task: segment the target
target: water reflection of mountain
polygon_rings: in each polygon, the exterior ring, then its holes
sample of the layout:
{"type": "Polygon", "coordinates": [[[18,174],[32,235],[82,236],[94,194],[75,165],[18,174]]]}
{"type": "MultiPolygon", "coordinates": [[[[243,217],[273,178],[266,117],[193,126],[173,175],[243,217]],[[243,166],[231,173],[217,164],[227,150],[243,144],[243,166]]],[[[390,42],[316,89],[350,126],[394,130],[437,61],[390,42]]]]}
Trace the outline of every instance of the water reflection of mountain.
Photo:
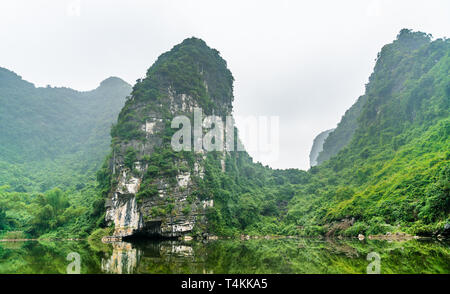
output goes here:
{"type": "Polygon", "coordinates": [[[140,251],[135,248],[133,248],[132,244],[125,242],[112,242],[113,250],[111,255],[107,258],[103,258],[101,263],[102,271],[107,273],[126,274],[131,274],[135,271],[140,255],[140,251]]]}
{"type": "MultiPolygon", "coordinates": [[[[102,259],[102,270],[106,273],[128,274],[137,273],[184,273],[187,271],[202,273],[208,273],[204,266],[204,254],[199,254],[196,256],[193,246],[177,241],[162,241],[160,242],[139,242],[135,243],[121,242],[117,242],[111,243],[113,250],[111,254],[102,259]]],[[[201,248],[197,248],[201,251],[201,248]]]]}
{"type": "Polygon", "coordinates": [[[295,238],[293,239],[253,240],[220,240],[204,242],[160,241],[149,240],[139,243],[131,243],[121,242],[96,246],[85,241],[31,242],[16,243],[0,242],[0,273],[66,273],[68,264],[67,255],[73,252],[79,253],[81,257],[81,273],[89,274],[100,273],[144,273],[148,274],[163,273],[185,273],[190,274],[203,273],[232,274],[309,273],[328,273],[332,274],[343,273],[366,273],[369,262],[366,257],[373,252],[379,254],[381,263],[381,273],[450,273],[450,243],[430,240],[413,240],[394,242],[379,240],[366,240],[360,241],[356,239],[343,240],[335,239],[295,238]]]}
{"type": "Polygon", "coordinates": [[[105,253],[101,261],[102,271],[109,273],[149,273],[153,274],[170,273],[188,273],[192,274],[201,273],[302,273],[365,273],[369,263],[367,259],[368,253],[375,252],[381,257],[381,273],[450,273],[450,249],[449,244],[413,240],[402,242],[391,242],[372,240],[344,240],[332,239],[326,240],[297,238],[299,239],[261,240],[221,240],[205,242],[162,241],[158,242],[149,240],[139,243],[131,243],[121,242],[112,244],[112,253],[105,253]],[[425,262],[423,256],[427,257],[425,262]]]}

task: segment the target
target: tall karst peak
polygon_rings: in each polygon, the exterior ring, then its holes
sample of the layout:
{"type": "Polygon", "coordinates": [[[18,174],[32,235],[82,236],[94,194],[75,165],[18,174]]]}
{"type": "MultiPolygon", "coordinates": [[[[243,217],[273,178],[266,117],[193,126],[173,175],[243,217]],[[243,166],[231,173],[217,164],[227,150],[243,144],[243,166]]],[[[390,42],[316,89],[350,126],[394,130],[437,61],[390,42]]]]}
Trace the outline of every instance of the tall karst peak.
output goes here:
{"type": "MultiPolygon", "coordinates": [[[[206,154],[188,151],[176,152],[171,148],[171,137],[175,131],[171,126],[172,119],[177,116],[193,117],[195,109],[200,109],[204,115],[218,115],[223,117],[231,114],[233,97],[233,77],[226,63],[217,50],[209,48],[203,40],[196,38],[188,38],[167,52],[162,54],[149,69],[145,78],[137,81],[130,96],[120,114],[116,125],[112,127],[113,151],[104,171],[104,191],[107,191],[106,222],[114,224],[116,236],[147,235],[155,235],[169,237],[179,236],[197,229],[204,230],[206,208],[213,206],[213,199],[207,195],[201,195],[200,191],[205,173],[206,154]]],[[[225,168],[225,151],[216,155],[220,167],[225,168]]]]}
{"type": "Polygon", "coordinates": [[[213,109],[217,112],[225,114],[231,113],[231,104],[233,100],[233,77],[230,71],[228,70],[226,61],[221,57],[218,51],[207,46],[203,40],[196,38],[188,38],[181,43],[175,46],[169,51],[161,55],[153,65],[148,69],[146,77],[138,82],[134,87],[133,98],[137,100],[153,100],[157,98],[159,92],[169,90],[178,94],[182,93],[188,95],[199,104],[206,113],[210,113],[213,109]]]}

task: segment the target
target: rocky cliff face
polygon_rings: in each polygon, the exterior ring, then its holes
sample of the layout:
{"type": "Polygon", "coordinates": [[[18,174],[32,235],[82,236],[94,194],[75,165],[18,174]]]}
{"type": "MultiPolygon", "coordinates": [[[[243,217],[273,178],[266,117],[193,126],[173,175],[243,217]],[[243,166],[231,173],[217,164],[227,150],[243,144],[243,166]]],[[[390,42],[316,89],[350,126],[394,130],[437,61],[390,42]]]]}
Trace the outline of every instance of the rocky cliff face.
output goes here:
{"type": "Polygon", "coordinates": [[[105,273],[124,274],[131,274],[146,273],[148,268],[155,268],[156,263],[158,265],[159,273],[171,272],[176,273],[183,273],[187,265],[190,269],[189,272],[196,273],[213,273],[212,270],[207,268],[207,264],[205,258],[207,256],[201,254],[192,244],[186,243],[182,243],[172,240],[166,240],[159,242],[150,242],[135,244],[124,242],[116,242],[110,243],[113,249],[111,253],[104,256],[101,263],[101,268],[105,273]],[[188,259],[190,262],[186,262],[188,259]]]}
{"type": "MultiPolygon", "coordinates": [[[[134,86],[132,94],[119,116],[118,122],[112,129],[112,151],[105,166],[107,170],[103,186],[107,188],[106,221],[115,228],[114,235],[122,237],[135,236],[176,237],[189,233],[205,231],[206,221],[205,214],[208,208],[214,206],[214,200],[206,195],[200,195],[198,188],[201,184],[204,176],[206,154],[205,150],[197,151],[174,151],[171,145],[172,136],[177,129],[171,127],[172,119],[177,116],[184,116],[193,122],[194,109],[202,109],[203,115],[227,116],[231,114],[233,97],[232,92],[233,79],[224,61],[216,50],[209,48],[202,40],[191,38],[174,47],[171,51],[160,56],[156,62],[149,70],[145,79],[141,80],[134,86]]],[[[215,156],[221,159],[223,166],[225,152],[215,152],[215,156]]]]}
{"type": "Polygon", "coordinates": [[[355,104],[349,109],[348,109],[335,129],[328,133],[322,144],[322,150],[318,154],[316,158],[316,165],[319,165],[325,161],[336,155],[341,150],[348,145],[352,138],[358,126],[358,119],[361,114],[363,107],[367,100],[367,96],[360,96],[355,104]]]}
{"type": "Polygon", "coordinates": [[[334,129],[330,129],[322,132],[318,135],[316,137],[313,142],[313,145],[311,149],[309,157],[310,159],[310,166],[312,167],[318,165],[317,159],[319,155],[319,154],[323,149],[323,145],[326,139],[330,133],[334,131],[334,129]]]}

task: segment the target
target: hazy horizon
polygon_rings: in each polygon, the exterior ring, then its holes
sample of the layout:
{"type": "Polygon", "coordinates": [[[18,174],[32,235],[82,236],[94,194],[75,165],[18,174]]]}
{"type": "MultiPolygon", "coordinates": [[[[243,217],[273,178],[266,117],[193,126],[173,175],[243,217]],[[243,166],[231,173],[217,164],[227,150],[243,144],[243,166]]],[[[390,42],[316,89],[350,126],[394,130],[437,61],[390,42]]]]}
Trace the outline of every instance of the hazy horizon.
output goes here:
{"type": "Polygon", "coordinates": [[[11,70],[37,86],[63,86],[82,91],[95,89],[105,78],[116,76],[133,85],[138,78],[142,78],[159,55],[169,50],[184,39],[193,36],[203,39],[209,46],[221,52],[235,78],[234,113],[241,116],[254,115],[280,116],[280,159],[270,165],[275,168],[309,168],[309,153],[314,137],[323,131],[335,127],[344,113],[364,91],[364,87],[373,68],[377,54],[385,44],[392,42],[403,27],[432,34],[435,38],[448,37],[450,2],[443,1],[292,1],[229,1],[225,4],[217,1],[116,1],[44,0],[32,1],[16,0],[0,2],[0,26],[8,29],[0,31],[4,46],[0,47],[0,66],[11,70]]]}

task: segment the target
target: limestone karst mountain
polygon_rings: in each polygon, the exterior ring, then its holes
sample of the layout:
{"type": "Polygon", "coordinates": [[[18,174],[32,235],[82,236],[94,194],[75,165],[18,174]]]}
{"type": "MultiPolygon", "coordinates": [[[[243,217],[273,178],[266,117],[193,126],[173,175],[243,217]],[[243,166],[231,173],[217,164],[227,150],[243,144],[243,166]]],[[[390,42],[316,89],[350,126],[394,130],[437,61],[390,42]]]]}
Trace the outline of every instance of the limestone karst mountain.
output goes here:
{"type": "MultiPolygon", "coordinates": [[[[200,227],[205,224],[205,214],[206,208],[213,206],[213,198],[198,195],[198,188],[204,176],[205,162],[206,155],[202,152],[174,152],[171,146],[171,134],[175,133],[171,126],[172,118],[183,115],[192,119],[195,108],[202,109],[203,114],[224,117],[231,114],[233,97],[233,78],[224,61],[216,50],[209,48],[201,39],[191,38],[185,40],[170,51],[161,55],[155,63],[148,71],[146,77],[134,86],[132,94],[118,118],[118,123],[112,128],[113,142],[113,150],[108,162],[109,170],[108,176],[113,179],[107,202],[106,220],[115,225],[115,235],[122,236],[138,235],[174,237],[194,230],[194,226],[200,227]]],[[[225,152],[218,152],[223,168],[225,170],[225,152]]]]}
{"type": "Polygon", "coordinates": [[[310,161],[310,166],[312,167],[318,165],[318,163],[317,159],[320,153],[323,149],[323,145],[326,139],[330,133],[334,131],[334,129],[330,129],[322,132],[314,138],[313,145],[311,149],[309,157],[310,161]]]}

